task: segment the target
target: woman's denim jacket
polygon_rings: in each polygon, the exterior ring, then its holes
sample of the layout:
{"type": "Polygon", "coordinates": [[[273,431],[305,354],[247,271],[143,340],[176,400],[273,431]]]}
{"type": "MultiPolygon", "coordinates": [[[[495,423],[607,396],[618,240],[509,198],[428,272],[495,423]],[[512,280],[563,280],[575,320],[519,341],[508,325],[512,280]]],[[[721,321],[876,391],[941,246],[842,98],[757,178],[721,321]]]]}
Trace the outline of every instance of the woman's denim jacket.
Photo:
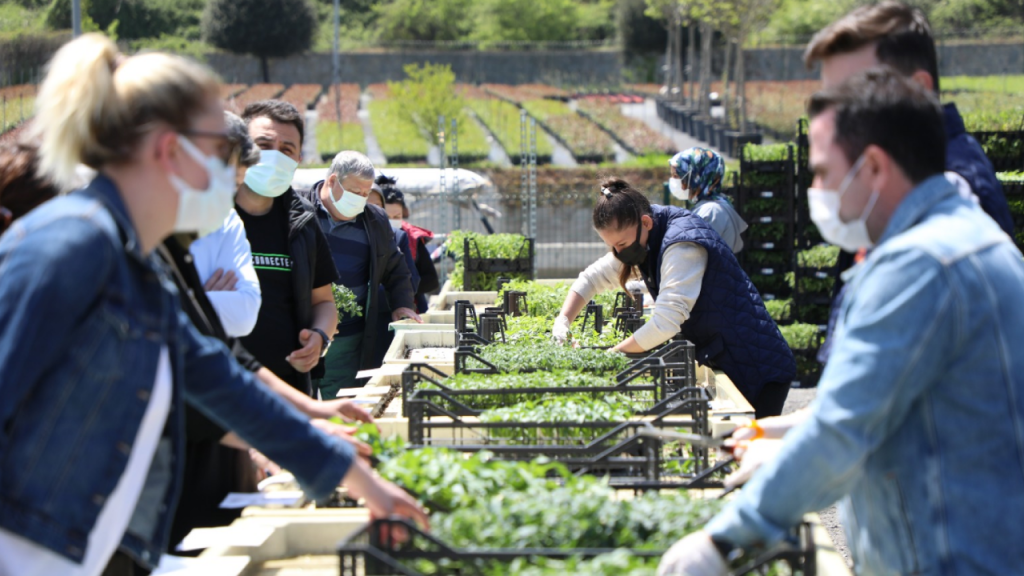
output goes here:
{"type": "Polygon", "coordinates": [[[309,427],[308,419],[258,383],[231,358],[221,343],[198,333],[181,310],[175,288],[157,257],[140,253],[137,236],[115,184],[101,175],[83,190],[48,202],[17,222],[0,239],[0,526],[78,562],[83,558],[88,536],[100,511],[124,471],[152,389],[161,347],[168,346],[173,370],[173,399],[164,434],[121,547],[146,565],[155,565],[164,549],[178,493],[183,460],[183,402],[189,402],[226,429],[230,429],[296,474],[306,491],[315,498],[330,494],[349,468],[352,448],[309,427]]]}
{"type": "Polygon", "coordinates": [[[779,458],[763,466],[731,504],[707,526],[713,536],[743,546],[777,541],[807,512],[822,509],[843,498],[840,508],[857,572],[864,574],[1019,574],[1024,568],[1024,413],[1024,261],[1012,241],[978,205],[962,198],[944,177],[929,178],[908,194],[893,214],[876,248],[851,274],[849,290],[841,308],[833,352],[821,378],[811,417],[787,433],[779,458]]]}

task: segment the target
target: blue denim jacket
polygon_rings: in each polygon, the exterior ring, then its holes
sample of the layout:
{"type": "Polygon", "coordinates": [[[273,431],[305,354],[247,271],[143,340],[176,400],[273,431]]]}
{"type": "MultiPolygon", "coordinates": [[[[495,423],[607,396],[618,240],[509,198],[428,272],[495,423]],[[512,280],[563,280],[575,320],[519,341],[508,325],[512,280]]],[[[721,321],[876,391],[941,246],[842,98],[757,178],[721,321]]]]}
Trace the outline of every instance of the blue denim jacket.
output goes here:
{"type": "Polygon", "coordinates": [[[231,430],[297,475],[306,491],[316,498],[329,494],[346,472],[353,456],[350,446],[310,428],[308,419],[278,398],[237,365],[220,342],[200,335],[182,312],[174,285],[157,257],[141,254],[134,229],[114,182],[100,175],[84,190],[53,200],[20,220],[0,238],[0,526],[78,562],[83,558],[88,536],[105,501],[123,473],[152,389],[160,348],[167,345],[172,363],[174,395],[163,438],[122,546],[139,560],[152,567],[164,550],[178,492],[183,460],[183,402],[188,401],[223,427],[231,430]]]}
{"type": "Polygon", "coordinates": [[[876,248],[851,274],[849,294],[842,304],[833,352],[821,378],[811,417],[788,432],[778,458],[764,466],[707,529],[715,537],[741,546],[778,541],[806,512],[820,510],[843,498],[840,508],[856,568],[862,574],[1014,574],[1024,567],[1024,436],[1024,263],[1009,237],[977,205],[960,197],[945,177],[932,177],[913,190],[897,208],[876,248]]]}

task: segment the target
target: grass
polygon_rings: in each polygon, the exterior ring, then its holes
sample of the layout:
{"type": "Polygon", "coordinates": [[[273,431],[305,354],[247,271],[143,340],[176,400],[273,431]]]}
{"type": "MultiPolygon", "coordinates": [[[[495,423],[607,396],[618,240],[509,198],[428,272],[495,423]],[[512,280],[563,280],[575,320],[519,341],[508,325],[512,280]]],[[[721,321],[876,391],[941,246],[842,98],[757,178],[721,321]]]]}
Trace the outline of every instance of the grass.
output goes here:
{"type": "MultiPolygon", "coordinates": [[[[514,164],[518,164],[521,148],[520,109],[514,105],[505,101],[494,98],[482,99],[467,99],[467,106],[480,120],[495,137],[506,152],[514,164]]],[[[539,134],[537,140],[538,163],[549,163],[553,152],[553,147],[549,139],[539,134]]]]}
{"type": "Polygon", "coordinates": [[[397,104],[394,100],[372,100],[368,106],[370,120],[374,134],[383,153],[389,162],[425,162],[430,145],[419,132],[415,125],[403,119],[397,109],[397,104]]]}
{"type": "MultiPolygon", "coordinates": [[[[488,159],[490,152],[490,143],[487,135],[483,128],[467,114],[458,124],[458,139],[457,144],[460,162],[476,162],[488,159]]],[[[449,141],[449,154],[451,154],[451,145],[449,141]]]]}
{"type": "Polygon", "coordinates": [[[625,116],[618,105],[612,103],[596,100],[584,100],[579,102],[579,109],[586,114],[597,124],[608,132],[615,135],[624,143],[631,153],[642,155],[673,154],[677,151],[674,143],[648,126],[642,120],[625,116]]]}
{"type": "Polygon", "coordinates": [[[340,126],[334,122],[323,122],[316,125],[316,133],[318,154],[323,158],[333,158],[340,150],[354,150],[364,154],[367,152],[363,128],[360,123],[344,123],[340,126]]]}

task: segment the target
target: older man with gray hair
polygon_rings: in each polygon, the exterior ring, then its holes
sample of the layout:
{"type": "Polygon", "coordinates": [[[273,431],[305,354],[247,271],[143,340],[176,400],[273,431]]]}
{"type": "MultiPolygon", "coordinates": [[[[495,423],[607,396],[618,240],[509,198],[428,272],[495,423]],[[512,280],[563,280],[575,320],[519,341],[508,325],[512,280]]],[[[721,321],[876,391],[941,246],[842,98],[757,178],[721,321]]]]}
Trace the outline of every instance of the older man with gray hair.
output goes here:
{"type": "Polygon", "coordinates": [[[373,163],[364,155],[354,151],[342,151],[334,159],[325,180],[316,183],[305,196],[314,206],[320,226],[327,238],[331,253],[343,285],[353,291],[364,313],[360,316],[346,315],[340,318],[337,335],[325,358],[325,373],[322,379],[314,383],[319,389],[322,398],[334,398],[340,389],[358,386],[356,375],[360,369],[373,368],[373,356],[380,302],[378,286],[383,286],[395,321],[405,318],[420,319],[415,310],[414,292],[410,272],[398,247],[386,213],[379,207],[366,204],[375,178],[373,163]]]}

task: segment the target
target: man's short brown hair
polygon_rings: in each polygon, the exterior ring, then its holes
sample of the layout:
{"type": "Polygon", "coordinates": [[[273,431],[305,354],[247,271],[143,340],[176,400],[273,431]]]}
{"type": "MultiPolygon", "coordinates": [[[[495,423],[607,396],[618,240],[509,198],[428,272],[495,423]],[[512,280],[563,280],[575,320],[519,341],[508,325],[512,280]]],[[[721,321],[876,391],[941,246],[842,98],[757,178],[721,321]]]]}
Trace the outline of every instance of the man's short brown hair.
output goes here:
{"type": "Polygon", "coordinates": [[[277,123],[294,125],[298,131],[300,138],[300,146],[304,141],[304,121],[302,113],[291,103],[279,100],[264,100],[248,104],[241,115],[242,119],[248,124],[255,118],[266,117],[277,123]]]}
{"type": "Polygon", "coordinates": [[[814,63],[831,56],[852,52],[870,44],[876,44],[876,57],[881,64],[888,65],[908,77],[920,69],[932,75],[935,91],[939,92],[939,80],[937,56],[930,25],[926,16],[920,9],[895,1],[888,0],[878,4],[857,8],[820,31],[812,39],[804,52],[804,62],[810,68],[814,63]]]}
{"type": "Polygon", "coordinates": [[[937,96],[898,71],[885,66],[858,73],[842,84],[828,88],[813,95],[808,103],[808,114],[813,119],[830,110],[835,110],[835,129],[834,142],[841,148],[849,163],[853,164],[869,145],[877,146],[886,152],[913,183],[917,184],[930,177],[943,173],[946,159],[946,139],[942,113],[937,96]]]}

